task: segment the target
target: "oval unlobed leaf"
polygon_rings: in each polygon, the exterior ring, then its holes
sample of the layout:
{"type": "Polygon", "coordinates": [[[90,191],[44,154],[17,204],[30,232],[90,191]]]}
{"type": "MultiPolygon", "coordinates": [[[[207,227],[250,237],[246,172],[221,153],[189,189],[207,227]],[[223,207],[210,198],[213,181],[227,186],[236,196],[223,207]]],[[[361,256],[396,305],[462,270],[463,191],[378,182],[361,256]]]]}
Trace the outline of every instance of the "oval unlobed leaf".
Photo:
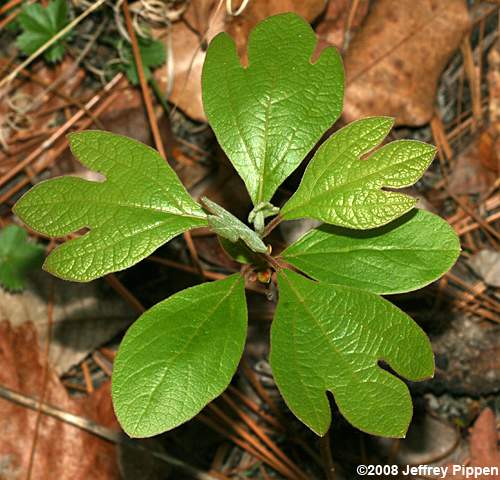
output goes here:
{"type": "Polygon", "coordinates": [[[410,140],[401,140],[392,142],[380,148],[367,159],[360,160],[360,156],[377,146],[388,133],[392,125],[392,119],[385,117],[373,117],[354,122],[339,130],[323,143],[310,162],[306,169],[298,189],[281,210],[281,216],[286,220],[308,217],[339,226],[356,229],[368,229],[384,225],[412,209],[416,204],[416,200],[409,196],[382,189],[407,187],[415,183],[429,166],[435,155],[435,147],[418,141],[410,140]]]}
{"type": "Polygon", "coordinates": [[[386,300],[372,293],[344,286],[315,282],[289,270],[279,273],[280,297],[272,327],[270,363],[278,387],[288,406],[297,417],[319,435],[325,434],[331,422],[331,411],[326,392],[331,392],[342,415],[355,427],[368,433],[389,437],[404,437],[412,416],[412,402],[407,386],[399,379],[377,364],[383,360],[399,375],[415,382],[433,376],[434,364],[430,342],[425,334],[411,318],[386,300]]]}
{"type": "Polygon", "coordinates": [[[225,390],[235,372],[244,348],[247,324],[247,312],[243,278],[237,273],[225,279],[200,285],[182,291],[156,305],[142,315],[128,330],[122,342],[114,364],[112,384],[112,395],[115,412],[120,423],[127,434],[133,437],[148,437],[170,430],[192,418],[206,405],[225,390]]]}
{"type": "Polygon", "coordinates": [[[256,252],[263,253],[267,252],[267,247],[257,233],[251,229],[236,217],[216,203],[211,201],[204,196],[201,200],[206,210],[210,213],[208,216],[208,223],[212,230],[221,237],[226,239],[233,243],[236,243],[241,240],[251,251],[256,252]]]}
{"type": "Polygon", "coordinates": [[[416,209],[385,226],[370,230],[350,230],[328,225],[312,230],[282,252],[281,257],[313,278],[329,283],[346,285],[380,294],[390,294],[407,292],[421,288],[436,280],[451,268],[460,254],[460,242],[453,228],[444,220],[428,211],[416,209]]]}
{"type": "Polygon", "coordinates": [[[83,165],[106,176],[105,182],[96,182],[68,176],[44,181],[35,186],[18,201],[13,210],[31,228],[43,234],[53,237],[61,237],[84,228],[90,228],[89,232],[58,247],[49,255],[44,265],[45,270],[63,279],[78,281],[88,281],[112,272],[130,267],[152,253],[157,248],[175,236],[189,229],[206,225],[206,216],[202,209],[189,195],[170,166],[155,150],[137,141],[104,131],[85,131],[69,135],[71,150],[83,165]]]}
{"type": "Polygon", "coordinates": [[[234,42],[227,34],[222,33],[215,37],[209,45],[202,75],[203,108],[221,146],[242,178],[255,205],[270,200],[277,188],[296,168],[325,132],[335,121],[342,111],[344,82],[343,68],[340,56],[334,48],[328,47],[323,50],[317,61],[310,62],[317,40],[312,27],[300,17],[294,14],[289,13],[270,17],[260,23],[250,34],[248,46],[248,68],[243,67],[238,56],[234,42]]]}

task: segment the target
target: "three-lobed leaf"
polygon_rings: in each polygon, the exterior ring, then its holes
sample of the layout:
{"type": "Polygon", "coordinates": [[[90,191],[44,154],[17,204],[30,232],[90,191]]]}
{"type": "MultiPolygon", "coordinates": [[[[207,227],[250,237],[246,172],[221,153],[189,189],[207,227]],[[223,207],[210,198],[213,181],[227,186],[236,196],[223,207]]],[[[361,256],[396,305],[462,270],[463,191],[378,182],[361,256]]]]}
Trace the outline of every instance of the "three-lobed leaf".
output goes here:
{"type": "Polygon", "coordinates": [[[418,141],[410,140],[394,141],[380,148],[367,159],[360,160],[360,156],[379,145],[391,128],[393,120],[386,117],[373,117],[354,122],[339,130],[321,145],[306,169],[298,189],[281,210],[282,217],[287,220],[309,217],[334,225],[355,229],[368,229],[384,225],[397,218],[415,207],[416,199],[396,192],[382,190],[384,188],[401,188],[409,186],[416,182],[428,167],[434,157],[435,147],[418,141]]]}
{"type": "Polygon", "coordinates": [[[309,232],[282,252],[281,257],[313,278],[326,282],[350,286],[381,294],[390,294],[406,292],[421,288],[437,279],[450,269],[457,259],[460,252],[459,240],[453,228],[445,221],[428,211],[417,209],[380,228],[365,231],[345,229],[329,225],[324,225],[309,232]]]}
{"type": "Polygon", "coordinates": [[[114,364],[112,391],[115,412],[124,430],[132,437],[143,437],[155,435],[178,426],[193,417],[208,403],[224,391],[235,372],[244,348],[247,324],[247,313],[243,278],[237,273],[223,280],[199,285],[180,292],[154,306],[140,317],[129,329],[122,342],[114,364]]]}
{"type": "Polygon", "coordinates": [[[43,246],[28,241],[28,235],[26,230],[16,225],[10,225],[0,230],[0,285],[9,290],[14,291],[20,290],[24,287],[26,275],[31,271],[37,269],[42,265],[44,256],[44,250],[43,246]]]}
{"type": "Polygon", "coordinates": [[[391,437],[404,437],[412,415],[412,402],[407,386],[399,379],[378,365],[382,359],[399,375],[413,381],[422,380],[432,376],[434,369],[433,356],[429,340],[413,320],[392,304],[375,294],[350,287],[315,282],[291,271],[279,273],[280,296],[272,327],[270,363],[277,386],[289,407],[297,417],[319,435],[325,434],[331,422],[331,413],[326,391],[331,392],[342,415],[355,427],[369,433],[391,437]]]}
{"type": "MultiPolygon", "coordinates": [[[[68,24],[67,3],[65,0],[51,0],[46,8],[38,3],[24,6],[18,18],[20,26],[22,27],[23,32],[17,39],[17,45],[25,54],[30,55],[47,42],[68,24]]],[[[64,46],[61,39],[50,47],[44,54],[44,58],[50,62],[55,62],[61,59],[64,53],[64,46]]]]}
{"type": "Polygon", "coordinates": [[[202,75],[203,108],[221,146],[243,180],[255,205],[270,200],[278,187],[296,168],[325,132],[339,116],[342,110],[344,74],[341,59],[336,50],[330,47],[323,50],[318,59],[312,64],[311,57],[316,45],[316,36],[310,25],[297,15],[284,14],[270,17],[260,23],[250,34],[248,46],[248,68],[243,67],[238,56],[234,42],[227,34],[221,33],[212,40],[208,49],[202,75]]]}
{"type": "Polygon", "coordinates": [[[77,281],[88,281],[112,272],[130,267],[152,253],[157,248],[175,236],[189,229],[206,225],[206,216],[201,207],[193,201],[169,165],[155,150],[139,142],[122,136],[100,131],[86,131],[70,135],[70,145],[73,153],[83,165],[106,176],[105,182],[95,182],[73,177],[62,177],[41,182],[21,198],[14,207],[14,212],[31,228],[48,236],[61,237],[86,227],[91,230],[79,238],[68,241],[54,250],[47,258],[43,268],[60,278],[77,281]]]}

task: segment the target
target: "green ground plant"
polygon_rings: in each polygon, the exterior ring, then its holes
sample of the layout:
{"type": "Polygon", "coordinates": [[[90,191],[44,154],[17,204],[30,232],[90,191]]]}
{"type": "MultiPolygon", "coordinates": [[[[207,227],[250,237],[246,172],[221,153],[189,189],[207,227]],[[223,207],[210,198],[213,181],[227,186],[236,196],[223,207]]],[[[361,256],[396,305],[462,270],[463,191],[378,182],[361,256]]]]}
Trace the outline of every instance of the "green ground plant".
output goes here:
{"type": "MultiPolygon", "coordinates": [[[[32,229],[52,237],[62,237],[86,227],[90,231],[61,245],[47,257],[44,268],[56,276],[73,281],[88,281],[134,265],[181,232],[198,227],[210,227],[219,237],[226,251],[240,262],[250,264],[241,271],[272,269],[280,291],[271,331],[270,361],[275,381],[289,409],[319,436],[328,430],[332,417],[327,392],[331,392],[342,415],[354,426],[369,433],[391,437],[404,437],[413,413],[409,389],[397,375],[415,382],[431,377],[435,368],[430,342],[417,323],[380,295],[412,291],[435,281],[452,266],[461,251],[455,231],[437,215],[415,208],[416,200],[395,190],[415,184],[433,160],[435,148],[419,141],[403,140],[381,145],[394,123],[387,117],[366,118],[347,125],[325,140],[310,160],[297,191],[280,209],[270,203],[278,187],[299,165],[342,113],[344,80],[342,60],[334,48],[325,48],[314,62],[310,60],[317,43],[313,29],[294,13],[264,19],[251,33],[248,44],[248,67],[243,67],[232,39],[222,32],[209,45],[202,77],[203,106],[219,143],[246,185],[254,206],[246,224],[209,199],[193,200],[168,164],[155,150],[128,138],[101,131],[86,131],[69,135],[71,150],[83,165],[106,176],[102,183],[68,176],[41,182],[19,200],[13,211],[32,229]],[[266,240],[271,224],[301,218],[314,218],[324,223],[273,257],[266,240]]],[[[202,284],[177,293],[149,309],[129,328],[122,342],[114,366],[112,395],[117,418],[130,437],[148,437],[185,423],[227,388],[236,370],[244,348],[247,326],[244,274],[236,273],[222,280],[202,284]]]]}

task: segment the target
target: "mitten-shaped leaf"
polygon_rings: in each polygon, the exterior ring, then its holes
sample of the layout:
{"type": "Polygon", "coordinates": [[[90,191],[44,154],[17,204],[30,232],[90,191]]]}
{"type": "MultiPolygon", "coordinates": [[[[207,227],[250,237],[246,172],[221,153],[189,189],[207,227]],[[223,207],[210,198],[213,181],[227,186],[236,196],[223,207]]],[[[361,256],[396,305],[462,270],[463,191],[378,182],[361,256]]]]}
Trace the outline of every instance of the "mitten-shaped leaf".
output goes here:
{"type": "Polygon", "coordinates": [[[315,63],[310,62],[316,43],[316,36],[309,24],[296,14],[282,14],[265,19],[251,32],[248,45],[248,67],[244,68],[240,62],[233,40],[223,32],[213,39],[208,49],[202,76],[203,105],[210,124],[214,131],[220,144],[242,178],[255,205],[270,200],[279,185],[286,179],[339,116],[342,110],[344,77],[342,64],[339,54],[331,47],[324,49],[315,63]]]}
{"type": "Polygon", "coordinates": [[[381,436],[404,437],[412,416],[412,403],[406,384],[379,366],[377,362],[383,360],[399,375],[414,381],[432,376],[434,368],[433,357],[430,343],[424,332],[407,315],[387,301],[372,293],[348,287],[315,282],[288,270],[279,274],[280,297],[272,327],[270,360],[274,377],[281,394],[294,414],[320,436],[325,434],[331,422],[331,412],[326,392],[331,391],[342,415],[358,429],[381,436]]]}
{"type": "Polygon", "coordinates": [[[67,242],[55,249],[46,260],[44,268],[51,273],[64,279],[79,281],[89,281],[107,273],[127,268],[149,255],[158,247],[180,233],[191,228],[206,225],[206,216],[201,208],[194,202],[166,162],[156,151],[141,143],[122,136],[100,131],[86,131],[70,135],[70,145],[73,153],[85,166],[106,176],[105,182],[93,182],[74,177],[63,177],[41,182],[22,197],[14,207],[14,212],[33,229],[48,236],[60,237],[86,227],[91,230],[81,237],[67,242]]]}
{"type": "Polygon", "coordinates": [[[345,229],[329,225],[325,225],[311,231],[286,249],[281,256],[287,261],[315,279],[330,283],[346,285],[381,294],[389,294],[406,292],[419,289],[437,279],[452,267],[460,252],[459,240],[453,228],[439,217],[427,211],[416,209],[385,226],[365,231],[345,229]]]}
{"type": "Polygon", "coordinates": [[[361,160],[360,156],[376,147],[388,133],[393,123],[392,119],[384,117],[373,117],[354,122],[341,129],[324,142],[308,165],[298,189],[281,210],[282,217],[286,220],[309,217],[331,224],[356,229],[367,229],[384,225],[404,214],[415,206],[416,200],[409,196],[394,192],[381,190],[385,188],[400,188],[410,186],[420,178],[431,162],[435,153],[435,147],[418,141],[406,140],[395,141],[384,146],[365,160],[361,160]]]}
{"type": "Polygon", "coordinates": [[[207,283],[184,290],[161,302],[146,312],[133,324],[124,337],[114,364],[112,390],[114,408],[118,419],[124,430],[132,437],[147,437],[172,429],[193,417],[207,404],[225,390],[235,372],[243,350],[246,335],[247,313],[243,279],[238,273],[223,280],[207,283]]]}

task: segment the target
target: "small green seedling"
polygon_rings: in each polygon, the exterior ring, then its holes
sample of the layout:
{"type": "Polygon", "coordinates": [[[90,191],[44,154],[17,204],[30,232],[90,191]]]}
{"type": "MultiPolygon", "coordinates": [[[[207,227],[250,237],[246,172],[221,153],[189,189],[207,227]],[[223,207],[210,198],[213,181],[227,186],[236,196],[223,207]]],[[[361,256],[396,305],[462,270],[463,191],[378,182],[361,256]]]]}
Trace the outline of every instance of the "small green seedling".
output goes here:
{"type": "MultiPolygon", "coordinates": [[[[165,48],[162,42],[151,38],[138,37],[138,43],[145,79],[148,81],[152,79],[152,73],[151,69],[163,65],[166,61],[166,53],[165,48]]],[[[130,82],[134,85],[140,84],[131,44],[125,44],[121,38],[118,42],[114,42],[123,59],[123,63],[118,64],[118,69],[125,72],[130,82]]]]}
{"type": "MultiPolygon", "coordinates": [[[[62,237],[85,227],[89,229],[82,237],[64,242],[49,255],[44,268],[58,277],[75,281],[87,281],[132,266],[179,233],[202,226],[211,228],[220,238],[225,250],[242,263],[251,263],[242,272],[266,268],[275,271],[280,295],[272,327],[270,361],[276,383],[292,413],[320,436],[329,429],[331,413],[327,392],[331,392],[342,415],[354,426],[369,433],[391,437],[404,437],[412,415],[412,403],[406,383],[378,364],[381,360],[400,376],[416,382],[433,376],[434,358],[428,338],[411,318],[379,295],[416,290],[436,280],[455,263],[460,249],[456,234],[447,223],[430,212],[415,209],[416,200],[394,190],[414,184],[431,163],[436,148],[417,141],[395,141],[377,149],[392,128],[393,120],[385,117],[366,118],[346,126],[329,137],[314,154],[294,195],[279,209],[270,203],[276,190],[297,167],[342,113],[344,76],[341,58],[334,48],[325,48],[314,63],[310,60],[317,42],[313,29],[295,14],[284,14],[265,19],[250,33],[247,69],[242,66],[232,39],[222,32],[209,45],[202,78],[204,108],[217,139],[247,187],[254,206],[249,218],[254,230],[208,198],[195,203],[167,163],[156,151],[131,139],[95,130],[70,135],[71,150],[85,166],[106,176],[105,182],[92,182],[70,176],[41,182],[19,200],[13,211],[32,228],[51,237],[62,237]],[[324,222],[275,257],[265,240],[271,224],[307,217],[324,222]]],[[[122,342],[114,365],[112,394],[117,417],[127,434],[146,438],[185,423],[225,390],[234,374],[243,351],[248,324],[243,274],[236,274],[181,291],[148,310],[130,327],[122,342]]]]}
{"type": "MultiPolygon", "coordinates": [[[[50,0],[48,6],[44,7],[38,3],[24,5],[18,19],[20,25],[22,29],[22,33],[17,40],[17,45],[26,55],[30,55],[50,40],[69,23],[67,7],[69,3],[65,0],[50,0]]],[[[62,59],[65,49],[62,37],[44,53],[44,58],[49,62],[54,63],[62,59]]]]}
{"type": "Polygon", "coordinates": [[[0,230],[0,285],[7,290],[15,292],[24,289],[26,278],[29,272],[40,268],[43,262],[44,254],[44,249],[41,245],[28,241],[28,235],[26,230],[16,225],[10,225],[0,230]]]}

